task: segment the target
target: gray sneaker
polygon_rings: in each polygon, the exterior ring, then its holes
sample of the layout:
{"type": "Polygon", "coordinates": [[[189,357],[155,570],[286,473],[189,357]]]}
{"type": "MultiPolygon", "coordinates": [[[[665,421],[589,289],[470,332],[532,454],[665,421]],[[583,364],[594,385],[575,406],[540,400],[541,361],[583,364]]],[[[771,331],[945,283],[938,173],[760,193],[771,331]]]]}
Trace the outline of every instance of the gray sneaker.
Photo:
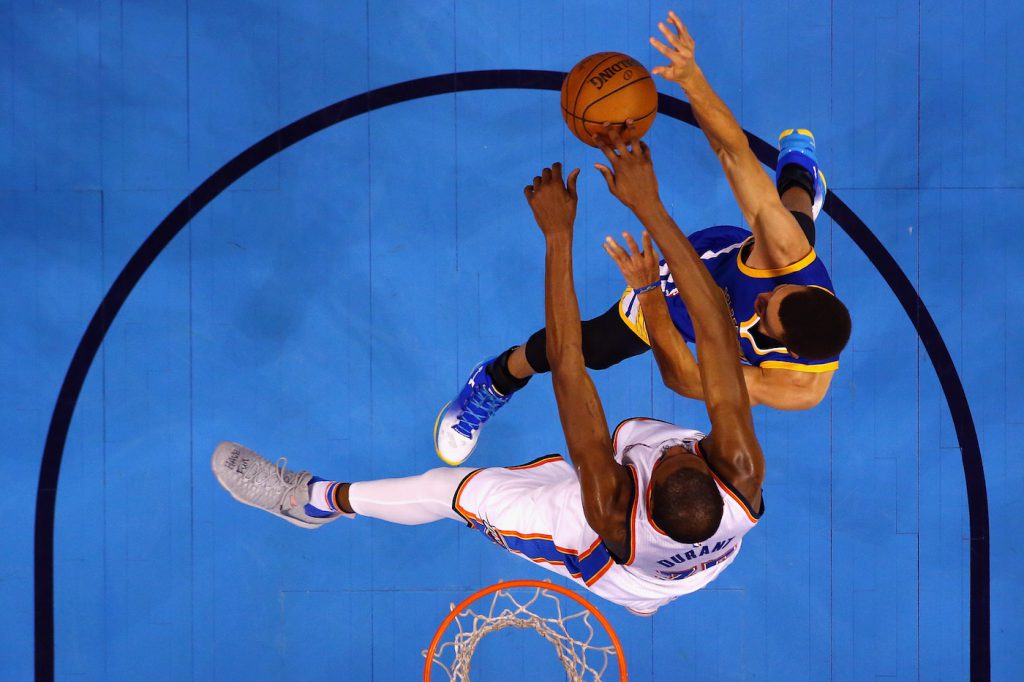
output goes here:
{"type": "Polygon", "coordinates": [[[305,506],[309,501],[308,483],[313,476],[307,471],[293,472],[285,468],[286,458],[281,458],[275,464],[245,446],[231,442],[221,442],[213,453],[211,465],[214,474],[221,485],[239,502],[262,509],[302,528],[315,529],[338,518],[341,514],[323,518],[310,516],[305,513],[305,506]]]}

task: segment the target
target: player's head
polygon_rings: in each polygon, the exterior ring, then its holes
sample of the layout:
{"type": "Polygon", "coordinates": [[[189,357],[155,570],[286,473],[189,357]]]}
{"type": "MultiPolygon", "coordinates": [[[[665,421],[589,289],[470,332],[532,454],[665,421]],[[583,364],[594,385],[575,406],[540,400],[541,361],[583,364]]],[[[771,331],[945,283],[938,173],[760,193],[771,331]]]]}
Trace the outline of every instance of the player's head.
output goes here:
{"type": "Polygon", "coordinates": [[[834,357],[845,347],[851,332],[851,320],[848,310],[840,300],[826,290],[816,287],[788,284],[782,284],[771,291],[759,295],[755,301],[755,311],[760,317],[760,330],[770,337],[784,343],[788,350],[797,356],[813,360],[822,360],[834,357]]]}
{"type": "Polygon", "coordinates": [[[681,447],[670,448],[656,466],[651,477],[651,519],[655,525],[675,541],[682,543],[695,543],[704,541],[715,534],[721,522],[724,506],[718,487],[705,461],[700,457],[681,447]]]}

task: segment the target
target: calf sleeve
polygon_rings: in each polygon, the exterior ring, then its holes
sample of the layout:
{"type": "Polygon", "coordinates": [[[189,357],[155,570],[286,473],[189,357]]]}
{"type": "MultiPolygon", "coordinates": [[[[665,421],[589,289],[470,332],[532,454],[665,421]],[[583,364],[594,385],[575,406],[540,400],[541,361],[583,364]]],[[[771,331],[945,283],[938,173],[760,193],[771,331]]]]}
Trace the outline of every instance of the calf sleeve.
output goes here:
{"type": "Polygon", "coordinates": [[[445,519],[464,521],[452,508],[453,497],[461,481],[475,469],[471,468],[437,468],[416,476],[401,478],[375,480],[351,483],[348,494],[350,506],[356,514],[404,525],[418,525],[445,519]]]}
{"type": "MultiPolygon", "coordinates": [[[[588,368],[598,370],[606,369],[624,360],[646,352],[650,347],[626,325],[619,313],[619,304],[617,301],[610,309],[598,317],[582,322],[582,349],[585,363],[588,368]]],[[[546,329],[541,329],[533,334],[526,343],[525,350],[526,360],[537,373],[550,372],[550,367],[546,354],[546,329]]]]}

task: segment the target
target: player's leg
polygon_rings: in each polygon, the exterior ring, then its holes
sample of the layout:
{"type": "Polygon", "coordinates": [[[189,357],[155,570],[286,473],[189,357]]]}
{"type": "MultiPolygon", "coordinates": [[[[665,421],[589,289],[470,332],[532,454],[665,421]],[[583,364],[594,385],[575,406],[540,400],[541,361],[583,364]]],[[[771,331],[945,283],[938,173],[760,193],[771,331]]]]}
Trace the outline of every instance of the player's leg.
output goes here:
{"type": "Polygon", "coordinates": [[[822,208],[827,189],[824,175],[818,165],[813,134],[805,129],[790,129],[782,132],[779,139],[780,149],[776,173],[776,184],[784,206],[794,214],[812,246],[814,245],[814,221],[822,208]]]}
{"type": "Polygon", "coordinates": [[[452,501],[461,482],[476,469],[468,468],[437,468],[415,476],[340,484],[336,498],[340,505],[356,514],[403,525],[418,525],[444,519],[466,522],[452,509],[452,501]]]}
{"type": "Polygon", "coordinates": [[[303,471],[296,472],[287,469],[283,458],[274,463],[242,445],[227,442],[219,445],[212,456],[211,467],[218,481],[238,501],[264,510],[303,528],[315,529],[342,516],[363,515],[399,524],[416,525],[446,519],[463,520],[450,506],[461,481],[474,469],[449,468],[432,470],[417,476],[352,483],[326,481],[303,471]]]}
{"type": "MultiPolygon", "coordinates": [[[[605,369],[649,350],[649,345],[624,323],[616,305],[599,316],[581,323],[584,361],[588,368],[598,370],[605,369]]],[[[546,329],[542,328],[529,337],[526,343],[513,347],[495,359],[488,369],[498,390],[507,395],[519,390],[534,374],[550,372],[550,367],[546,355],[546,329]]]]}
{"type": "MultiPolygon", "coordinates": [[[[524,345],[510,348],[497,357],[486,360],[476,366],[458,396],[444,407],[435,424],[435,450],[442,460],[453,466],[463,463],[475,449],[482,427],[494,413],[506,404],[514,393],[524,387],[533,374],[551,371],[546,356],[546,330],[542,329],[533,334],[524,345]]],[[[604,369],[650,349],[647,343],[623,321],[617,304],[600,316],[581,323],[583,351],[586,366],[592,369],[604,369]]]]}

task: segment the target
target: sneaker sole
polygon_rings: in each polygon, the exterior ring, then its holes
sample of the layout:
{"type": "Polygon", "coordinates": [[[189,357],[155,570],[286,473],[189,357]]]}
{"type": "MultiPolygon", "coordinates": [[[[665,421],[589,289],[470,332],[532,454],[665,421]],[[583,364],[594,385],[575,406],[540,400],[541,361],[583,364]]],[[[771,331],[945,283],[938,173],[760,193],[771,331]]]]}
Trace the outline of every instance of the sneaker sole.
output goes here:
{"type": "MultiPolygon", "coordinates": [[[[262,507],[249,502],[239,497],[228,487],[218,471],[213,458],[211,458],[211,468],[212,472],[224,490],[230,494],[235,500],[243,504],[271,514],[301,528],[315,530],[326,524],[310,524],[294,518],[272,512],[262,507]]],[[[219,446],[215,449],[214,458],[221,447],[223,446],[219,446]]],[[[239,444],[233,444],[242,447],[246,447],[239,444]]]]}
{"type": "Polygon", "coordinates": [[[779,138],[779,142],[787,136],[795,133],[803,135],[809,137],[812,141],[812,143],[815,143],[815,138],[813,134],[810,130],[806,129],[787,129],[780,133],[779,138]]]}

